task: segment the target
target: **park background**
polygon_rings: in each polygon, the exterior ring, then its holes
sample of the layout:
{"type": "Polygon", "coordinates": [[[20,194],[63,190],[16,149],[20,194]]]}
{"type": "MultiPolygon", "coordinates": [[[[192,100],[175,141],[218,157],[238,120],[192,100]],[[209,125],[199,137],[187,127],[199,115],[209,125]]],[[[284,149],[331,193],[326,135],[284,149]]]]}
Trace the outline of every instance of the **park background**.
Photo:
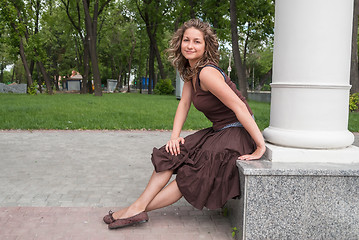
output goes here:
{"type": "MultiPolygon", "coordinates": [[[[268,0],[219,1],[215,0],[186,1],[160,0],[25,0],[0,0],[0,82],[7,85],[27,83],[27,95],[0,94],[1,101],[0,106],[0,129],[171,129],[173,116],[177,103],[174,93],[176,82],[176,72],[167,59],[166,51],[171,35],[185,21],[192,18],[200,18],[212,25],[219,37],[221,58],[219,64],[230,76],[245,97],[249,92],[270,91],[272,67],[274,26],[274,1],[268,0]],[[82,75],[80,95],[64,91],[64,83],[71,76],[72,70],[82,75]],[[113,79],[117,81],[115,92],[122,93],[106,94],[105,87],[108,79],[113,79]],[[144,89],[142,78],[149,79],[150,83],[144,89]]],[[[353,27],[351,70],[350,82],[352,86],[350,101],[349,131],[359,131],[359,116],[357,110],[359,100],[358,53],[358,17],[359,1],[355,0],[353,27]]],[[[262,130],[269,125],[269,103],[250,102],[258,124],[262,130]]],[[[210,125],[203,115],[192,110],[184,129],[199,129],[210,125]]]]}

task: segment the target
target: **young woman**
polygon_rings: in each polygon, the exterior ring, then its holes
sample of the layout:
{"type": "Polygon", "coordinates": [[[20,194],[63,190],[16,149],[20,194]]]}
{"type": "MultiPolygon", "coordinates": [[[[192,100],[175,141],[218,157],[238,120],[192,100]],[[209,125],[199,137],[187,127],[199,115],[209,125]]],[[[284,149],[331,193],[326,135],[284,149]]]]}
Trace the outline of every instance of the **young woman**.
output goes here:
{"type": "Polygon", "coordinates": [[[103,218],[110,229],[113,229],[148,221],[147,212],[173,204],[183,196],[190,204],[199,209],[206,207],[210,209],[220,208],[230,199],[239,195],[239,175],[235,160],[251,160],[258,159],[265,153],[265,145],[263,137],[254,120],[249,106],[236,87],[218,66],[219,59],[218,44],[217,38],[209,24],[195,18],[184,23],[174,35],[170,43],[169,54],[173,65],[177,68],[185,82],[183,87],[182,96],[175,115],[171,137],[167,144],[159,149],[153,148],[152,161],[155,169],[146,188],[139,198],[128,207],[115,212],[111,212],[103,218]],[[180,133],[187,116],[191,103],[213,123],[212,127],[198,131],[184,138],[180,137],[180,133]],[[177,174],[175,180],[167,184],[173,173],[177,174]]]}

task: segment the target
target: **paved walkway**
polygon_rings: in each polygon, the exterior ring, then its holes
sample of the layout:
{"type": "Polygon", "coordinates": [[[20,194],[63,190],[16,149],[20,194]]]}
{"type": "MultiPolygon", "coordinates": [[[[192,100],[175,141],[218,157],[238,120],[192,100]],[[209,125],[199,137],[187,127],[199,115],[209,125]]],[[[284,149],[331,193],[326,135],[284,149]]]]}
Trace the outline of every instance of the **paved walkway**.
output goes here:
{"type": "MultiPolygon", "coordinates": [[[[54,131],[0,131],[0,239],[102,239],[142,239],[171,240],[182,239],[186,240],[195,239],[217,240],[226,239],[231,239],[232,230],[228,219],[222,215],[220,210],[196,210],[183,199],[172,206],[149,213],[150,219],[148,223],[132,227],[110,231],[102,221],[102,217],[111,209],[116,210],[129,204],[137,198],[145,186],[153,169],[150,159],[153,145],[159,147],[169,139],[171,133],[167,131],[54,131]]],[[[359,136],[357,132],[355,145],[359,146],[359,136]]]]}
{"type": "Polygon", "coordinates": [[[172,206],[149,213],[150,221],[145,224],[127,228],[108,231],[107,225],[102,222],[102,218],[110,209],[115,210],[128,205],[138,197],[144,188],[153,170],[150,155],[154,146],[160,147],[171,137],[169,131],[50,131],[0,131],[0,239],[92,239],[96,240],[127,239],[185,240],[196,239],[231,239],[232,230],[228,219],[222,215],[220,210],[212,211],[206,209],[202,211],[195,209],[183,199],[172,206]]]}

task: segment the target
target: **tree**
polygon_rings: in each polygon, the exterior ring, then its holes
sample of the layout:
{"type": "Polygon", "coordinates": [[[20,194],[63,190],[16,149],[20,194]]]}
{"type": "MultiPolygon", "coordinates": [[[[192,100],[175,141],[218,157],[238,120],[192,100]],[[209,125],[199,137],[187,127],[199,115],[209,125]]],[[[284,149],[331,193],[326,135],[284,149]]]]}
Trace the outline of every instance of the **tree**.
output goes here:
{"type": "Polygon", "coordinates": [[[161,59],[161,55],[158,48],[157,39],[158,30],[162,30],[160,29],[163,28],[162,24],[164,21],[163,17],[167,12],[170,6],[164,1],[142,0],[142,4],[140,1],[136,0],[137,9],[142,19],[145,23],[146,32],[150,41],[149,52],[149,85],[148,94],[152,94],[151,82],[153,82],[155,86],[155,72],[154,68],[155,64],[154,60],[157,59],[158,66],[161,78],[164,79],[167,77],[164,71],[164,67],[161,59]]]}
{"type": "MultiPolygon", "coordinates": [[[[137,42],[141,43],[147,40],[145,35],[141,36],[141,30],[136,23],[136,7],[132,12],[126,2],[117,2],[112,5],[108,12],[106,21],[104,21],[102,28],[99,34],[99,50],[100,70],[106,74],[107,74],[108,78],[117,79],[117,84],[116,89],[123,86],[127,80],[128,83],[133,73],[141,74],[138,72],[140,59],[147,55],[138,52],[137,42]]],[[[130,83],[127,90],[129,92],[130,83]]]]}
{"type": "Polygon", "coordinates": [[[350,81],[351,86],[352,84],[351,93],[358,93],[359,91],[359,75],[358,70],[359,72],[358,65],[358,27],[359,7],[359,0],[354,0],[354,9],[353,20],[352,41],[351,64],[350,81]]]}
{"type": "Polygon", "coordinates": [[[133,57],[136,44],[136,38],[134,34],[133,28],[132,27],[130,31],[131,33],[131,46],[132,44],[131,49],[131,51],[128,57],[128,79],[127,84],[128,82],[128,88],[127,92],[130,92],[130,83],[131,69],[132,61],[133,57]]]}
{"type": "Polygon", "coordinates": [[[85,16],[85,21],[86,31],[88,39],[89,45],[89,49],[92,66],[92,70],[94,79],[95,91],[95,96],[102,96],[101,81],[99,67],[97,51],[97,30],[98,19],[99,15],[103,12],[104,8],[112,1],[110,0],[104,0],[101,6],[98,0],[94,0],[93,5],[93,14],[91,18],[90,12],[90,8],[92,1],[90,0],[83,0],[83,5],[85,16]]]}
{"type": "MultiPolygon", "coordinates": [[[[232,79],[236,79],[235,75],[239,76],[244,72],[243,83],[239,84],[240,90],[246,90],[247,80],[249,73],[252,77],[255,69],[257,83],[262,75],[268,72],[261,61],[266,39],[272,38],[270,32],[273,28],[273,15],[269,4],[271,0],[234,0],[236,17],[231,25],[230,19],[229,2],[222,0],[124,0],[120,1],[98,0],[1,0],[0,19],[1,39],[12,46],[8,51],[13,58],[10,62],[16,62],[17,58],[21,59],[24,71],[19,71],[19,64],[15,67],[14,76],[20,76],[25,70],[27,79],[38,79],[38,83],[44,79],[50,93],[52,83],[57,81],[60,75],[67,75],[72,70],[78,70],[83,76],[82,93],[87,92],[86,81],[92,73],[95,83],[97,96],[102,95],[101,82],[109,78],[118,79],[119,84],[128,81],[129,73],[137,78],[150,75],[151,83],[149,93],[156,84],[156,80],[170,77],[174,81],[175,72],[169,62],[165,60],[165,50],[168,46],[168,41],[173,33],[183,22],[195,17],[208,21],[214,28],[219,39],[221,56],[220,65],[226,67],[228,63],[228,44],[232,40],[230,29],[237,31],[237,40],[233,42],[233,47],[238,49],[239,57],[235,54],[235,62],[242,61],[242,71],[232,70],[232,79]]],[[[0,56],[9,59],[3,50],[0,56]]],[[[0,61],[0,80],[2,66],[0,61]]]]}
{"type": "MultiPolygon", "coordinates": [[[[42,6],[41,4],[41,0],[35,0],[37,1],[30,2],[30,6],[34,9],[35,15],[35,21],[34,30],[33,34],[30,39],[30,33],[29,29],[26,28],[25,35],[26,40],[30,43],[32,44],[32,48],[34,52],[36,60],[36,63],[45,81],[48,94],[53,94],[52,86],[50,78],[46,69],[43,62],[46,61],[46,55],[42,48],[42,43],[39,37],[39,25],[40,11],[42,6]]],[[[18,13],[20,13],[20,9],[18,8],[17,7],[18,13]]]]}
{"type": "MultiPolygon", "coordinates": [[[[0,25],[0,50],[1,48],[0,55],[0,82],[9,81],[6,78],[4,71],[7,66],[14,63],[17,59],[13,53],[13,52],[17,52],[17,48],[16,50],[11,44],[9,33],[7,27],[4,25],[0,25]]],[[[1,18],[0,21],[1,23],[1,18]]]]}
{"type": "Polygon", "coordinates": [[[42,46],[41,38],[39,38],[39,24],[40,12],[43,7],[41,0],[26,2],[19,0],[7,1],[9,0],[3,0],[1,8],[5,15],[6,21],[12,30],[11,33],[13,39],[19,43],[19,51],[26,74],[28,87],[32,84],[32,67],[28,63],[28,58],[35,62],[46,83],[47,90],[49,94],[53,93],[50,79],[45,67],[44,63],[46,60],[46,54],[42,51],[41,44],[42,46]],[[26,54],[27,47],[28,50],[26,54]]]}
{"type": "Polygon", "coordinates": [[[205,0],[202,4],[202,15],[204,16],[201,16],[204,20],[212,24],[213,27],[219,39],[223,41],[230,40],[230,16],[228,10],[230,7],[230,2],[225,0],[205,0]]]}
{"type": "Polygon", "coordinates": [[[88,36],[83,26],[83,18],[81,14],[81,5],[79,0],[74,1],[66,0],[61,0],[65,8],[66,14],[71,24],[77,33],[77,36],[81,39],[81,43],[82,47],[77,47],[78,52],[79,56],[83,56],[78,58],[79,63],[82,67],[81,73],[83,78],[82,82],[81,94],[92,92],[92,88],[89,86],[93,85],[89,79],[90,67],[89,63],[90,59],[90,54],[88,36]]]}
{"type": "Polygon", "coordinates": [[[230,21],[232,40],[232,52],[233,52],[235,68],[237,73],[237,83],[243,96],[246,97],[248,96],[247,89],[247,80],[245,74],[245,69],[240,55],[239,46],[238,42],[239,42],[238,32],[237,25],[238,20],[237,17],[237,9],[236,0],[230,0],[230,21]]]}
{"type": "Polygon", "coordinates": [[[173,6],[171,14],[168,15],[168,19],[170,16],[170,22],[173,22],[173,29],[171,29],[171,33],[177,30],[182,23],[191,19],[198,17],[202,12],[201,8],[202,4],[203,1],[201,0],[196,1],[192,0],[179,0],[174,2],[175,5],[173,6]]]}
{"type": "Polygon", "coordinates": [[[247,63],[248,55],[253,53],[257,54],[259,50],[272,42],[273,37],[274,21],[273,23],[274,15],[274,4],[272,0],[242,0],[238,2],[231,0],[231,4],[230,8],[231,16],[232,45],[235,65],[238,58],[242,55],[241,63],[237,64],[236,69],[239,80],[240,89],[243,95],[247,96],[247,82],[246,78],[249,77],[250,72],[250,68],[247,68],[247,63]],[[237,48],[234,38],[236,39],[236,32],[237,25],[239,30],[238,39],[242,46],[237,48]],[[236,21],[234,13],[238,14],[237,23],[236,21]],[[242,54],[237,53],[242,49],[242,54]]]}
{"type": "Polygon", "coordinates": [[[8,25],[10,32],[11,41],[14,47],[17,46],[24,68],[28,86],[32,85],[33,82],[32,77],[25,52],[25,48],[23,40],[25,28],[24,23],[18,19],[19,15],[20,15],[18,11],[14,5],[16,3],[21,5],[21,1],[12,2],[8,1],[1,1],[1,17],[4,21],[8,25]]]}

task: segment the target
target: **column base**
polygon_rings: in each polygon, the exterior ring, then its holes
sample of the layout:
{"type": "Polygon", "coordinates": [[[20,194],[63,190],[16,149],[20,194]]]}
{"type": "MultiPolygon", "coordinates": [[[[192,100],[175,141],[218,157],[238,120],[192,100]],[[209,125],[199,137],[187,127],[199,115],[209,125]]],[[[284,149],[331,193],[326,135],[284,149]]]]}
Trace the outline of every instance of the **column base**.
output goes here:
{"type": "Polygon", "coordinates": [[[268,128],[264,129],[263,134],[264,138],[270,143],[286,147],[300,148],[313,149],[331,149],[344,148],[349,146],[353,144],[354,140],[354,134],[347,130],[339,131],[325,131],[303,130],[293,130],[285,129],[269,126],[268,128]]]}
{"type": "Polygon", "coordinates": [[[268,143],[266,143],[267,151],[266,149],[265,158],[274,162],[316,162],[339,163],[359,163],[359,147],[352,145],[348,147],[344,148],[336,149],[308,149],[285,147],[279,146],[268,143]]]}
{"type": "Polygon", "coordinates": [[[237,161],[240,176],[241,198],[236,200],[230,200],[227,204],[229,216],[233,226],[237,227],[236,239],[357,239],[359,235],[359,193],[358,189],[359,183],[359,164],[310,163],[275,163],[265,160],[257,161],[237,161]]]}

